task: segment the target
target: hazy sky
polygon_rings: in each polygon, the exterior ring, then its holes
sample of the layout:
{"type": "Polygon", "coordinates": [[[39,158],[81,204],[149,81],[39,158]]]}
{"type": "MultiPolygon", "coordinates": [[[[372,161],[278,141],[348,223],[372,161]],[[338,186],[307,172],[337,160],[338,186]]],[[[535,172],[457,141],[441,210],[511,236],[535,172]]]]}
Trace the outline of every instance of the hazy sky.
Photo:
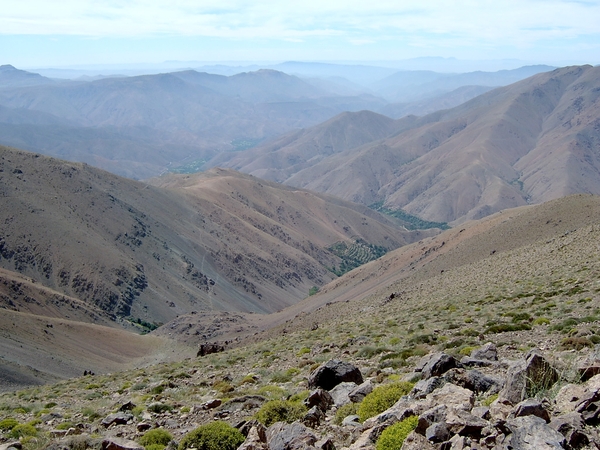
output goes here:
{"type": "Polygon", "coordinates": [[[421,0],[417,1],[307,0],[292,2],[277,0],[173,0],[167,1],[151,0],[2,0],[0,10],[0,64],[11,64],[22,68],[89,64],[156,63],[168,60],[195,61],[278,61],[398,60],[426,56],[454,57],[467,60],[510,59],[554,64],[565,62],[600,64],[600,1],[574,0],[421,0]]]}

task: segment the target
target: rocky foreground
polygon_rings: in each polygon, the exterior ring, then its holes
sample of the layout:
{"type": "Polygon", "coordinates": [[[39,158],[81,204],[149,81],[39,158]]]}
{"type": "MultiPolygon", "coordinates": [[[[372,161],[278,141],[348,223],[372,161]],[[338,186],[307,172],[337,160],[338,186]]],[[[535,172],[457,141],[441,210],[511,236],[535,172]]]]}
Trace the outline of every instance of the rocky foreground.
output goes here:
{"type": "MultiPolygon", "coordinates": [[[[245,395],[224,401],[214,398],[199,405],[174,409],[157,400],[142,411],[131,401],[121,402],[116,412],[88,421],[76,413],[69,422],[60,413],[48,413],[29,423],[41,432],[34,438],[23,431],[19,439],[10,439],[23,424],[11,429],[6,418],[0,422],[4,444],[0,445],[0,450],[42,448],[77,450],[87,448],[115,450],[157,449],[156,444],[142,445],[144,435],[150,430],[169,430],[170,441],[159,448],[184,450],[188,448],[209,449],[214,447],[189,446],[186,436],[199,425],[219,421],[231,424],[226,426],[240,431],[245,441],[233,448],[246,450],[343,449],[484,449],[600,449],[600,367],[591,354],[587,359],[580,359],[577,368],[579,383],[565,384],[565,367],[556,367],[537,349],[530,350],[524,357],[514,360],[499,358],[495,344],[488,343],[459,360],[443,352],[430,353],[419,360],[411,372],[400,377],[390,368],[371,373],[366,380],[357,366],[339,359],[332,359],[312,371],[305,383],[308,388],[296,404],[291,398],[278,404],[267,414],[261,413],[270,402],[262,395],[245,395]],[[405,395],[390,401],[383,388],[405,388],[405,395]]],[[[122,399],[117,392],[112,397],[122,399]]]]}

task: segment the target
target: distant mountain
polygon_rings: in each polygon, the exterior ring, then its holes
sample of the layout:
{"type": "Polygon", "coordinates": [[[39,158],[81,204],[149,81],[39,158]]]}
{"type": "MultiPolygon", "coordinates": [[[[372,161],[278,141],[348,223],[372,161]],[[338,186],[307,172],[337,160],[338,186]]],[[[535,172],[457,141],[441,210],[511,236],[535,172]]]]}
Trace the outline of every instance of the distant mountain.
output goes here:
{"type": "MultiPolygon", "coordinates": [[[[278,166],[278,173],[290,174],[285,183],[335,195],[367,205],[383,201],[386,207],[403,209],[410,213],[434,222],[457,222],[485,216],[502,209],[532,203],[538,203],[574,193],[600,193],[600,159],[598,152],[600,137],[598,97],[600,90],[600,68],[588,66],[564,68],[536,75],[525,80],[488,92],[452,109],[439,111],[420,118],[408,116],[398,121],[396,131],[387,137],[333,154],[324,147],[309,150],[315,155],[322,155],[298,170],[293,170],[296,158],[308,151],[309,144],[302,141],[302,136],[313,132],[328,133],[319,126],[285,142],[269,144],[253,150],[255,156],[272,144],[272,155],[276,162],[281,154],[287,154],[287,163],[278,166]]],[[[255,163],[244,164],[243,154],[227,164],[250,173],[267,173],[273,168],[257,162],[270,160],[266,153],[255,163]]]]}
{"type": "Polygon", "coordinates": [[[173,166],[194,163],[196,167],[222,151],[234,151],[294,129],[317,124],[345,110],[378,109],[386,102],[373,96],[340,96],[311,85],[296,77],[271,70],[260,70],[227,77],[191,71],[126,78],[107,78],[89,82],[40,83],[34,86],[15,85],[0,90],[0,105],[7,114],[0,124],[2,131],[0,142],[59,157],[85,161],[118,174],[136,178],[147,178],[161,174],[173,166]],[[51,116],[57,128],[47,129],[51,116]],[[24,118],[15,123],[14,114],[24,118]],[[26,112],[32,113],[25,119],[26,112]]]}
{"type": "Polygon", "coordinates": [[[521,67],[517,69],[488,72],[479,71],[466,73],[442,73],[430,71],[404,71],[398,72],[375,83],[370,86],[374,92],[392,102],[414,102],[447,93],[464,86],[482,86],[495,87],[504,86],[543,72],[552,71],[554,67],[542,65],[521,67]]]}
{"type": "Polygon", "coordinates": [[[436,232],[407,232],[396,227],[386,218],[363,206],[264,181],[228,170],[218,169],[194,176],[174,175],[156,180],[158,187],[118,177],[86,165],[66,162],[0,146],[0,270],[0,284],[12,285],[14,279],[24,287],[0,294],[0,307],[22,312],[130,328],[142,324],[162,323],[186,312],[218,310],[268,312],[280,309],[305,297],[312,286],[320,286],[335,278],[332,270],[344,263],[344,256],[331,249],[334,244],[360,245],[363,251],[384,252],[436,232]],[[45,291],[44,295],[34,294],[37,288],[45,291]]]}
{"type": "Polygon", "coordinates": [[[49,78],[44,77],[36,73],[33,73],[17,69],[11,65],[0,65],[0,89],[7,88],[33,86],[56,83],[55,81],[49,78]]]}

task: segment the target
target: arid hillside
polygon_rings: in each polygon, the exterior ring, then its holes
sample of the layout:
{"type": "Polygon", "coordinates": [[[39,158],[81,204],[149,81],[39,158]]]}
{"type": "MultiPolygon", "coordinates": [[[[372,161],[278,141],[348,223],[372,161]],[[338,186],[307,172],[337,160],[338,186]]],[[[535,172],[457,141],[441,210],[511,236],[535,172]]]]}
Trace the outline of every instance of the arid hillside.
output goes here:
{"type": "Polygon", "coordinates": [[[36,307],[26,301],[15,302],[11,295],[1,297],[3,306],[11,309],[55,316],[55,308],[62,308],[64,318],[69,308],[67,298],[77,299],[87,305],[78,312],[78,318],[100,323],[110,322],[127,327],[133,322],[144,325],[163,323],[185,312],[213,310],[271,312],[302,300],[313,286],[321,286],[336,277],[331,271],[343,262],[344,255],[328,248],[336,243],[361,248],[363,258],[393,249],[431,234],[402,230],[384,217],[362,206],[267,182],[228,170],[216,170],[192,176],[173,176],[156,180],[163,188],[118,177],[86,165],[71,163],[3,147],[0,151],[0,268],[31,278],[35,283],[58,292],[64,299],[55,299],[56,307],[45,301],[36,307]]]}
{"type": "Polygon", "coordinates": [[[386,137],[364,144],[357,140],[354,145],[335,153],[325,148],[329,143],[309,138],[312,134],[327,135],[337,129],[328,130],[325,124],[253,150],[252,155],[260,155],[260,159],[245,161],[243,152],[226,164],[244,172],[268,176],[275,172],[281,182],[330,194],[368,205],[378,202],[389,208],[401,208],[407,212],[431,221],[457,223],[486,216],[500,210],[533,203],[538,203],[575,193],[600,193],[600,184],[598,148],[600,140],[600,106],[599,102],[600,68],[588,66],[564,68],[536,75],[525,80],[483,94],[455,108],[430,114],[421,118],[405,117],[396,123],[396,130],[386,137]],[[304,154],[327,155],[323,157],[303,159],[304,154]],[[283,180],[281,174],[290,175],[283,180]]]}

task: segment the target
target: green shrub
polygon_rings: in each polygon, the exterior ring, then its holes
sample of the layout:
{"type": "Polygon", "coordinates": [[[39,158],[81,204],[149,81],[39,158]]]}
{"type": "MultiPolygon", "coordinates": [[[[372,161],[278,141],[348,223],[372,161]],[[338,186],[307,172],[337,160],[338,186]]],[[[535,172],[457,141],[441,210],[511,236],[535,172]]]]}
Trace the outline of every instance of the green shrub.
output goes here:
{"type": "Polygon", "coordinates": [[[159,414],[169,411],[170,411],[174,408],[170,405],[158,402],[149,405],[147,408],[148,411],[153,412],[159,414]]]}
{"type": "Polygon", "coordinates": [[[401,448],[405,439],[416,427],[418,423],[418,416],[411,416],[385,429],[376,442],[376,450],[397,450],[401,448]]]}
{"type": "Polygon", "coordinates": [[[145,445],[145,450],[163,450],[167,447],[165,445],[159,444],[150,444],[146,446],[145,445]]]}
{"type": "Polygon", "coordinates": [[[256,419],[268,427],[276,422],[282,421],[284,422],[291,423],[302,418],[308,409],[303,404],[296,402],[292,402],[284,400],[272,400],[265,403],[256,414],[256,419]]]}
{"type": "Polygon", "coordinates": [[[184,436],[179,445],[179,450],[185,450],[189,448],[194,448],[198,450],[235,450],[244,442],[245,438],[241,432],[224,421],[216,421],[201,426],[184,436]]]}
{"type": "Polygon", "coordinates": [[[499,323],[501,324],[492,325],[487,328],[484,332],[485,334],[492,333],[499,333],[515,331],[531,330],[531,326],[526,323],[499,323]]]}
{"type": "Polygon", "coordinates": [[[258,389],[257,392],[258,395],[262,395],[270,399],[285,399],[288,395],[288,391],[279,386],[275,385],[265,385],[258,389]]]}
{"type": "Polygon", "coordinates": [[[544,317],[538,317],[540,318],[536,318],[533,322],[533,325],[546,325],[550,323],[550,321],[548,318],[544,317]]]}
{"type": "Polygon", "coordinates": [[[23,437],[30,436],[37,436],[37,429],[33,425],[29,424],[19,424],[12,428],[9,434],[10,437],[16,439],[23,437]]]}
{"type": "Polygon", "coordinates": [[[19,423],[16,419],[12,418],[6,418],[1,421],[0,422],[0,430],[5,431],[9,431],[19,424],[19,423]]]}
{"type": "Polygon", "coordinates": [[[140,438],[139,443],[145,447],[148,450],[150,446],[159,446],[162,448],[166,447],[173,437],[167,430],[161,428],[157,428],[148,431],[140,438]]]}
{"type": "Polygon", "coordinates": [[[481,401],[482,406],[484,406],[489,407],[499,396],[498,394],[494,394],[481,401]]]}
{"type": "Polygon", "coordinates": [[[566,350],[580,350],[586,347],[593,347],[594,345],[591,340],[585,337],[569,337],[562,340],[561,343],[560,348],[566,350]]]}
{"type": "Polygon", "coordinates": [[[63,422],[59,424],[56,427],[57,430],[68,430],[68,429],[73,427],[74,426],[72,422],[63,422]]]}
{"type": "Polygon", "coordinates": [[[380,386],[374,389],[371,393],[367,395],[361,403],[358,409],[359,420],[362,422],[369,418],[377,415],[389,408],[395,403],[404,395],[408,394],[412,389],[415,384],[408,382],[397,382],[380,386]]]}
{"type": "Polygon", "coordinates": [[[309,347],[303,347],[298,351],[297,356],[300,357],[306,354],[310,354],[311,350],[309,347]]]}
{"type": "Polygon", "coordinates": [[[349,416],[357,414],[359,404],[350,402],[344,405],[337,409],[334,420],[334,424],[341,425],[344,419],[349,416]]]}

